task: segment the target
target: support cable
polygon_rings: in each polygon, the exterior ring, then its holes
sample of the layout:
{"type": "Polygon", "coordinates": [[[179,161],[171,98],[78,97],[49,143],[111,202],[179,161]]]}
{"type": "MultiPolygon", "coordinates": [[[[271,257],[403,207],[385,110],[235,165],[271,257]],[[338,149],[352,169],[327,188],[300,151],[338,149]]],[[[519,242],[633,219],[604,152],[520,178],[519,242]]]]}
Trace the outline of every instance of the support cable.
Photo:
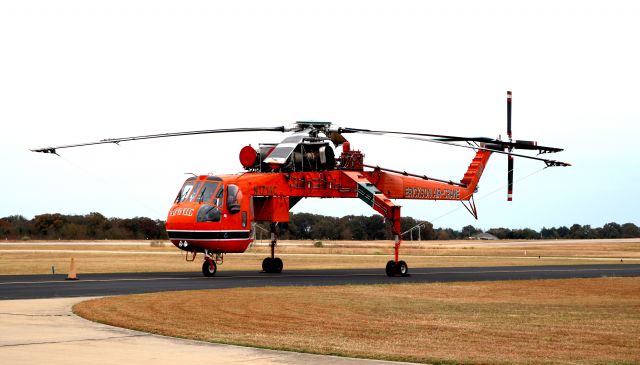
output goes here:
{"type": "MultiPolygon", "coordinates": [[[[453,213],[465,207],[463,205],[449,211],[437,217],[432,220],[425,220],[417,224],[404,232],[401,233],[402,237],[408,233],[412,230],[418,227],[423,226],[427,223],[431,223],[436,221],[453,213]]],[[[486,198],[498,192],[503,190],[509,184],[505,184],[476,199],[478,201],[486,198]]],[[[518,182],[522,181],[532,176],[541,172],[547,168],[546,166],[529,174],[515,181],[518,182]]]]}

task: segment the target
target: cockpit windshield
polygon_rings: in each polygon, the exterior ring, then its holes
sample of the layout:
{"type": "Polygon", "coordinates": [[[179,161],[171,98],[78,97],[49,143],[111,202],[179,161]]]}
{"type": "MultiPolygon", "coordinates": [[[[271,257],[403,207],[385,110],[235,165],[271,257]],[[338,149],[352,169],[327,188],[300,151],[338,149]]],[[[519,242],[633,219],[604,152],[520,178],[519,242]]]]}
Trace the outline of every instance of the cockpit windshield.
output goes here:
{"type": "Polygon", "coordinates": [[[175,200],[175,203],[189,202],[208,203],[220,207],[222,206],[222,199],[224,192],[224,187],[221,182],[207,181],[198,181],[188,180],[184,184],[175,200]]]}
{"type": "Polygon", "coordinates": [[[187,181],[183,186],[181,190],[176,198],[175,203],[178,203],[186,201],[193,189],[194,183],[193,181],[187,181]]]}
{"type": "Polygon", "coordinates": [[[218,183],[216,182],[205,182],[203,186],[199,192],[198,193],[198,198],[195,200],[198,202],[203,202],[208,203],[212,200],[213,195],[218,187],[218,183]]]}
{"type": "Polygon", "coordinates": [[[194,200],[199,189],[202,184],[201,182],[198,182],[192,190],[190,195],[189,193],[189,196],[188,201],[190,202],[194,201],[194,200]]]}

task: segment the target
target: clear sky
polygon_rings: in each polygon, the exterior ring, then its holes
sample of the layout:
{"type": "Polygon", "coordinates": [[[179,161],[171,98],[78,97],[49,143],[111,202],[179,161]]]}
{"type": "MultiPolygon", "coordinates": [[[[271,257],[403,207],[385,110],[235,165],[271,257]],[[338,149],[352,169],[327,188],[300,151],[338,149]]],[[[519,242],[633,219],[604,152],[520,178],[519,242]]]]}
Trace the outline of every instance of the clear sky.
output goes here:
{"type": "MultiPolygon", "coordinates": [[[[403,206],[403,215],[432,221],[435,226],[459,228],[470,223],[480,228],[561,226],[576,223],[598,226],[611,221],[640,223],[639,205],[640,155],[637,149],[640,119],[640,3],[632,1],[466,1],[444,2],[412,1],[118,1],[4,1],[0,3],[0,158],[2,162],[0,216],[51,213],[82,214],[97,211],[109,216],[164,218],[187,173],[231,173],[241,171],[237,155],[243,145],[281,141],[283,133],[263,133],[186,137],[61,150],[62,157],[28,152],[30,148],[162,132],[247,126],[277,126],[307,119],[328,120],[343,126],[474,136],[504,137],[506,126],[505,90],[513,90],[513,137],[567,149],[550,157],[573,163],[574,167],[545,169],[542,163],[516,159],[514,201],[506,203],[506,157],[493,155],[476,195],[480,218],[477,222],[456,202],[396,201],[403,206]]],[[[459,181],[473,156],[472,151],[402,139],[350,135],[352,146],[365,152],[366,163],[459,181]]],[[[370,208],[358,200],[306,199],[293,210],[331,215],[372,214],[370,208]]]]}

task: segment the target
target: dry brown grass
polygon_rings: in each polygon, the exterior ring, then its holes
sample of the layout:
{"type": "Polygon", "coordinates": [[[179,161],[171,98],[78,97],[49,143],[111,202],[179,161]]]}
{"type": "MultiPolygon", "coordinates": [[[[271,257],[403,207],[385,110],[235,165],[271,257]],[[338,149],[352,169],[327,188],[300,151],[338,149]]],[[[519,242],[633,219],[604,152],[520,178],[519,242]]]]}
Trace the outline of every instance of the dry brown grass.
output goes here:
{"type": "MultiPolygon", "coordinates": [[[[452,241],[438,241],[406,242],[400,252],[411,268],[422,267],[474,266],[554,265],[608,263],[620,262],[620,258],[640,260],[640,240],[609,241],[522,241],[518,242],[452,241]],[[580,260],[570,259],[577,257],[584,258],[580,260]],[[611,260],[595,259],[604,257],[611,260]]],[[[183,254],[170,243],[163,245],[149,241],[127,242],[99,241],[89,242],[0,242],[0,275],[15,274],[51,274],[51,266],[55,266],[57,273],[67,273],[71,256],[76,259],[79,273],[181,271],[200,271],[201,255],[194,264],[185,262],[183,254]]],[[[312,241],[283,241],[277,252],[285,262],[285,269],[358,268],[383,268],[393,251],[391,242],[383,241],[368,242],[348,241],[333,241],[323,242],[323,248],[314,247],[312,241]]],[[[225,264],[219,268],[224,271],[245,270],[259,270],[263,259],[269,251],[267,246],[258,242],[247,253],[226,255],[225,264]]]]}
{"type": "MultiPolygon", "coordinates": [[[[71,258],[75,258],[78,274],[97,273],[140,272],[183,272],[187,271],[200,272],[203,256],[199,255],[195,262],[186,262],[184,256],[177,251],[161,255],[151,255],[143,253],[91,253],[79,251],[75,252],[45,252],[5,253],[0,250],[0,275],[50,274],[53,265],[56,273],[67,274],[71,258]]],[[[620,263],[619,259],[603,260],[575,260],[535,258],[524,259],[504,257],[414,257],[404,254],[403,259],[407,261],[410,268],[451,267],[513,266],[534,265],[564,265],[620,263]]],[[[280,255],[285,265],[285,270],[308,269],[372,268],[383,269],[392,254],[368,256],[327,254],[312,255],[280,255]]],[[[247,270],[260,271],[262,259],[268,255],[247,253],[227,255],[223,264],[218,268],[221,272],[247,270]]]]}
{"type": "Polygon", "coordinates": [[[81,316],[104,323],[172,336],[217,342],[326,354],[437,363],[468,363],[499,364],[503,363],[562,364],[640,363],[640,278],[602,278],[587,279],[435,284],[412,284],[361,286],[229,289],[149,294],[99,299],[77,304],[73,310],[81,316]]]}

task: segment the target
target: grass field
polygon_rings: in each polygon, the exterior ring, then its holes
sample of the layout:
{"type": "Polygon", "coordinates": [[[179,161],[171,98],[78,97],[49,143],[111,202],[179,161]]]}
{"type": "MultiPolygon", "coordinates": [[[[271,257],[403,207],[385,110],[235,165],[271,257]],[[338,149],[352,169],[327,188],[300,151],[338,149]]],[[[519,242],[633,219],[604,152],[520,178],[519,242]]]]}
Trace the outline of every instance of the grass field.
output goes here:
{"type": "Polygon", "coordinates": [[[209,341],[326,354],[435,363],[514,364],[639,364],[640,357],[640,278],[601,278],[587,279],[432,284],[406,284],[362,286],[226,289],[185,292],[171,292],[96,299],[76,305],[73,310],[81,316],[104,323],[172,336],[209,341]]]}
{"type": "MultiPolygon", "coordinates": [[[[549,265],[609,263],[640,262],[640,239],[624,240],[510,241],[409,241],[404,243],[401,252],[403,258],[411,267],[549,265]]],[[[168,242],[154,241],[111,241],[79,242],[49,241],[29,242],[0,242],[0,275],[41,274],[51,273],[53,266],[56,273],[67,273],[71,257],[75,257],[78,273],[176,271],[200,271],[201,255],[195,262],[186,262],[183,253],[168,242]]],[[[285,263],[285,269],[351,268],[383,268],[393,253],[393,244],[388,241],[363,242],[351,241],[322,242],[322,247],[315,247],[313,241],[282,241],[276,250],[285,263]]],[[[256,242],[246,253],[226,255],[224,264],[218,268],[223,271],[244,270],[260,270],[262,259],[270,252],[266,243],[256,242]]]]}

